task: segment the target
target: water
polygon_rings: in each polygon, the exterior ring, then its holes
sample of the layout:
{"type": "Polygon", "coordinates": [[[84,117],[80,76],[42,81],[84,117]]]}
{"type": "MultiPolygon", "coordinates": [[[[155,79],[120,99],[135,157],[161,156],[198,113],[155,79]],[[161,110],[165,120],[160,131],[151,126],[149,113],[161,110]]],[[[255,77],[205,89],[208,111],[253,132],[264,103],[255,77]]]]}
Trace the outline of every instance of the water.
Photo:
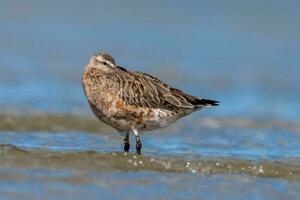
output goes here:
{"type": "MultiPolygon", "coordinates": [[[[29,1],[0,1],[0,8],[0,195],[0,199],[100,199],[212,199],[299,199],[300,179],[300,120],[299,110],[300,106],[299,55],[299,2],[293,1],[286,3],[279,1],[249,1],[227,2],[223,1],[155,2],[151,3],[144,1],[132,2],[116,1],[110,2],[92,1],[85,3],[78,1],[51,2],[29,1]],[[198,96],[219,100],[222,105],[195,113],[167,128],[142,135],[144,156],[133,155],[134,149],[127,155],[122,152],[122,137],[111,128],[97,121],[91,112],[83,93],[81,85],[81,73],[91,54],[99,51],[107,51],[116,58],[117,63],[132,70],[144,71],[156,76],[170,84],[198,96]]],[[[130,140],[134,148],[134,137],[130,140]]]]}

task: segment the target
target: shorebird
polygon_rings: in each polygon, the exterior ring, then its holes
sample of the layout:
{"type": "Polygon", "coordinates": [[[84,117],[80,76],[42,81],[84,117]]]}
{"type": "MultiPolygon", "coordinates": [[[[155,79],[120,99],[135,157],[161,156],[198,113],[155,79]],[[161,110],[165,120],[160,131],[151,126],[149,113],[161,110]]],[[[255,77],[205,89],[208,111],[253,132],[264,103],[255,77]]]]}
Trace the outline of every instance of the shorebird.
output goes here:
{"type": "Polygon", "coordinates": [[[120,66],[116,65],[114,58],[106,53],[96,53],[91,58],[88,64],[85,68],[82,79],[82,83],[84,91],[93,112],[100,120],[118,130],[119,133],[124,136],[124,151],[128,152],[130,148],[129,135],[131,131],[134,133],[136,141],[136,153],[141,154],[142,143],[139,134],[140,131],[149,131],[164,127],[193,112],[205,107],[215,106],[219,105],[219,101],[205,99],[190,95],[180,90],[170,86],[157,78],[142,72],[130,71],[120,66]]]}

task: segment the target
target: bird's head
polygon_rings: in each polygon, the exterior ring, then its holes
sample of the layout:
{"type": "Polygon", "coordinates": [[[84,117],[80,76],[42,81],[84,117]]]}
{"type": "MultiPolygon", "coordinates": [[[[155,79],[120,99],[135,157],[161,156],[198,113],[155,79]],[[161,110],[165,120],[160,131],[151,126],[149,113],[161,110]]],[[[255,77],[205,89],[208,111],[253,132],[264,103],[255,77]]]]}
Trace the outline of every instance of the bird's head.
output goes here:
{"type": "Polygon", "coordinates": [[[91,57],[89,65],[92,65],[94,67],[104,69],[111,69],[116,67],[115,61],[114,61],[113,57],[106,53],[96,53],[91,57]]]}

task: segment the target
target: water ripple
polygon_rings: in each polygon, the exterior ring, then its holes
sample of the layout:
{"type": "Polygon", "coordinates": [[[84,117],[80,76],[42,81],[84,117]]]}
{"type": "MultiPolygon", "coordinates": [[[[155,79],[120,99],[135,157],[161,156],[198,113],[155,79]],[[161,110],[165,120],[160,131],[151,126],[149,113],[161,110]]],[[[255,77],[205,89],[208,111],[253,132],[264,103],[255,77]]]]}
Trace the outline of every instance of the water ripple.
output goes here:
{"type": "Polygon", "coordinates": [[[271,161],[266,160],[256,161],[219,157],[221,158],[216,158],[200,157],[196,159],[187,160],[179,157],[174,157],[140,156],[133,154],[111,152],[109,153],[102,153],[93,151],[75,152],[60,152],[37,150],[24,150],[12,145],[1,144],[0,147],[0,168],[21,168],[44,169],[64,169],[86,171],[108,172],[111,171],[151,171],[158,172],[181,173],[206,174],[206,175],[219,174],[241,174],[260,177],[276,178],[292,180],[300,180],[300,165],[287,160],[271,161]]]}

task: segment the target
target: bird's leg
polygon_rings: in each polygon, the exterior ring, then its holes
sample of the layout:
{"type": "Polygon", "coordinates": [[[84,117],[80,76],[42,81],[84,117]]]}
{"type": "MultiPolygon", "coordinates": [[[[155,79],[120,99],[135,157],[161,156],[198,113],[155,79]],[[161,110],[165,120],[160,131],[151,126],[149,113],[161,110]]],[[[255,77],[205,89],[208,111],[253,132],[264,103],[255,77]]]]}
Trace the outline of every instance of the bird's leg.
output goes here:
{"type": "Polygon", "coordinates": [[[133,133],[135,134],[136,144],[136,152],[137,154],[141,154],[142,143],[141,142],[140,137],[137,130],[135,129],[133,129],[133,133]]]}
{"type": "Polygon", "coordinates": [[[124,140],[124,151],[127,152],[129,151],[130,147],[129,136],[129,132],[126,132],[126,134],[124,140]]]}

